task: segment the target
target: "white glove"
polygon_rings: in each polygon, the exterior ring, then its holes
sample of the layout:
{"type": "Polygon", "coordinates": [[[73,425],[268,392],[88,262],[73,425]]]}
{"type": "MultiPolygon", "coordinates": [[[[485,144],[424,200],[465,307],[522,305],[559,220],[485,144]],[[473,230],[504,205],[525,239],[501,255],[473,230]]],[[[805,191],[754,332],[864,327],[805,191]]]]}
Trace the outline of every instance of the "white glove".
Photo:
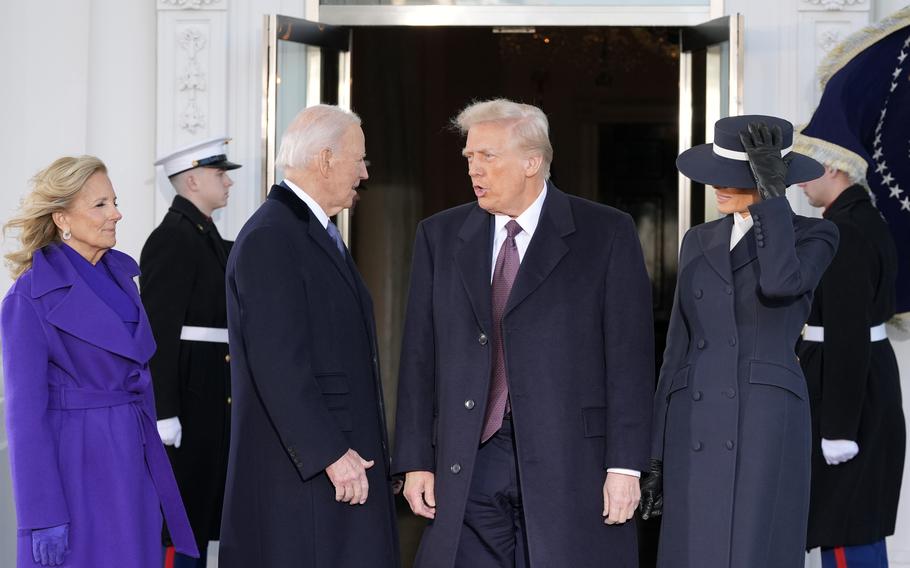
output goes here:
{"type": "Polygon", "coordinates": [[[856,442],[849,440],[828,440],[823,438],[821,441],[821,447],[825,460],[828,465],[835,465],[846,462],[854,458],[859,453],[859,447],[856,442]]]}
{"type": "Polygon", "coordinates": [[[156,424],[158,432],[162,442],[165,445],[171,445],[178,449],[181,445],[182,433],[182,427],[178,417],[174,417],[158,420],[156,424]]]}

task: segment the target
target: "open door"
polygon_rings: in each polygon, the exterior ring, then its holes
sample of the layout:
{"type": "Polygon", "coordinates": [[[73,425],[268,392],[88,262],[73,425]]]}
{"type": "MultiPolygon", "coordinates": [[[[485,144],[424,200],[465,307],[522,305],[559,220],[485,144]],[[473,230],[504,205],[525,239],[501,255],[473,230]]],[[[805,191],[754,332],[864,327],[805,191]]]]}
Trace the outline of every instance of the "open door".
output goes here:
{"type": "MultiPolygon", "coordinates": [[[[743,17],[739,13],[718,18],[696,26],[680,28],[680,80],[679,153],[695,145],[713,141],[713,126],[718,119],[741,114],[743,106],[743,47],[742,43],[743,17]]],[[[685,232],[692,226],[716,218],[717,213],[714,201],[706,198],[705,185],[691,181],[680,173],[679,178],[679,244],[685,232]]]]}
{"type": "MultiPolygon", "coordinates": [[[[350,29],[281,15],[272,15],[265,18],[263,94],[263,198],[275,182],[283,178],[283,172],[276,168],[275,161],[281,135],[299,111],[307,106],[323,103],[350,109],[350,46],[351,42],[350,29]]],[[[349,241],[350,225],[349,210],[344,210],[336,216],[336,223],[345,241],[349,241]]]]}

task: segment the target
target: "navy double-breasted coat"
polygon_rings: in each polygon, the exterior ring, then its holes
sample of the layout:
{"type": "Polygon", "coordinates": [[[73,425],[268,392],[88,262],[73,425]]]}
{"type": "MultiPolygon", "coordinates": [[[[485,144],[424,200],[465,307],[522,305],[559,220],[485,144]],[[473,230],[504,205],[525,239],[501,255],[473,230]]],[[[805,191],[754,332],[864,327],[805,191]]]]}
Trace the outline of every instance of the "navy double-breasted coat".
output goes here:
{"type": "Polygon", "coordinates": [[[731,216],[695,227],[686,234],[681,249],[677,289],[655,404],[652,455],[664,461],[664,502],[658,566],[675,568],[770,567],[803,567],[809,496],[811,427],[806,383],[793,348],[809,313],[813,291],[837,248],[837,229],[831,222],[794,215],[784,197],[764,201],[750,207],[755,225],[731,252],[729,248],[733,220],[731,216]]]}
{"type": "MultiPolygon", "coordinates": [[[[647,467],[651,396],[653,391],[653,328],[650,286],[632,217],[615,209],[564,194],[550,183],[538,224],[522,261],[503,316],[502,329],[530,565],[536,567],[638,566],[634,524],[605,525],[602,517],[604,480],[609,467],[643,470],[647,467]]],[[[435,471],[436,517],[425,529],[415,566],[422,568],[453,568],[483,425],[491,368],[491,272],[494,217],[472,202],[423,220],[417,231],[402,351],[393,471],[435,471]]]]}
{"type": "Polygon", "coordinates": [[[268,198],[242,229],[229,257],[227,272],[228,322],[230,332],[232,391],[232,432],[221,536],[220,565],[229,568],[393,568],[399,565],[397,532],[389,468],[372,303],[349,254],[342,256],[326,231],[301,200],[284,186],[274,186],[268,198]],[[335,491],[324,470],[351,448],[376,464],[367,471],[369,494],[366,504],[352,505],[335,501],[335,491]]]}

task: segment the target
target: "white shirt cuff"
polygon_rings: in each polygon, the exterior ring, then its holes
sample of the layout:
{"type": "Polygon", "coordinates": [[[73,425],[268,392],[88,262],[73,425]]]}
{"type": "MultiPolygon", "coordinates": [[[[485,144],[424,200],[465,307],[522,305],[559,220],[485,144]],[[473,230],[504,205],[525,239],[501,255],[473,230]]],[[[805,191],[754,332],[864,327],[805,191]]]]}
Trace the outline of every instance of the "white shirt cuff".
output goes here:
{"type": "Polygon", "coordinates": [[[641,472],[634,470],[625,469],[621,468],[608,468],[607,471],[609,473],[615,473],[632,476],[639,478],[641,477],[641,472]]]}

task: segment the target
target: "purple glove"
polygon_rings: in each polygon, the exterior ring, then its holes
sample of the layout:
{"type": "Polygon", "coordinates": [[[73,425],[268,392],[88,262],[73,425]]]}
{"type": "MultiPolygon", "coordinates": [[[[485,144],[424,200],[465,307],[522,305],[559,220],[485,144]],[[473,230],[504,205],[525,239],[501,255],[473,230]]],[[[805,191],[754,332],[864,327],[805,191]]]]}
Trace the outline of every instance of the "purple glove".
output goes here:
{"type": "Polygon", "coordinates": [[[63,564],[65,555],[69,552],[68,539],[68,523],[53,527],[42,529],[34,529],[31,534],[32,538],[32,544],[33,558],[35,563],[45,566],[57,566],[63,564]]]}

